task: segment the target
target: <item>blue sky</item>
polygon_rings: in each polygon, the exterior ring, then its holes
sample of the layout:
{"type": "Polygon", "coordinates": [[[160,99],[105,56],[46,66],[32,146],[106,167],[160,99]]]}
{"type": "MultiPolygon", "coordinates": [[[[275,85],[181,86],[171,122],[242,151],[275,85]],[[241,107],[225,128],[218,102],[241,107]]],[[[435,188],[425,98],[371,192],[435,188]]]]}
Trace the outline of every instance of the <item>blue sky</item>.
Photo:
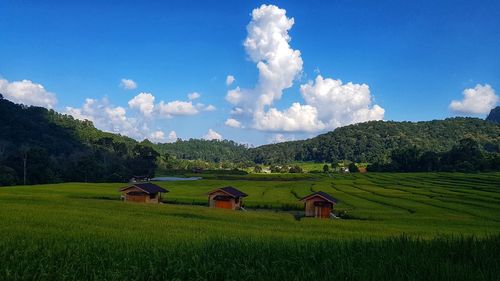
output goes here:
{"type": "Polygon", "coordinates": [[[212,2],[116,1],[13,1],[0,0],[0,78],[4,80],[0,87],[6,97],[15,101],[43,105],[37,98],[50,92],[58,100],[47,104],[58,111],[92,118],[97,127],[130,135],[139,139],[146,137],[165,142],[172,131],[180,138],[202,138],[211,129],[210,137],[219,137],[256,145],[280,140],[308,138],[346,124],[375,119],[412,121],[438,119],[459,115],[483,117],[498,101],[500,82],[500,1],[216,1],[212,2]],[[244,42],[266,40],[265,33],[248,34],[246,27],[251,23],[272,35],[277,44],[250,46],[244,42]],[[137,100],[135,109],[129,102],[141,92],[154,97],[153,108],[140,107],[142,100],[137,100]],[[270,66],[274,78],[263,78],[256,66],[260,61],[270,66]],[[123,78],[134,80],[138,86],[134,89],[125,89],[119,86],[123,78]],[[237,95],[247,97],[236,100],[228,98],[228,91],[241,87],[237,95]],[[183,107],[179,113],[176,101],[194,106],[190,111],[183,107]],[[87,99],[94,99],[92,110],[83,108],[87,99]],[[230,86],[226,85],[226,75],[233,75],[236,79],[230,86]],[[194,92],[200,93],[199,99],[189,100],[187,95],[194,92]],[[265,102],[257,101],[263,95],[273,96],[265,102]],[[269,48],[274,46],[277,56],[269,55],[269,48]],[[228,119],[236,120],[232,127],[225,124],[228,119]],[[260,9],[262,4],[270,4],[272,8],[260,9]],[[235,115],[234,108],[238,108],[244,113],[235,115]],[[253,9],[259,9],[260,14],[252,15],[253,9]],[[284,38],[274,38],[277,33],[284,38]],[[322,81],[315,80],[321,74],[322,81]]]}

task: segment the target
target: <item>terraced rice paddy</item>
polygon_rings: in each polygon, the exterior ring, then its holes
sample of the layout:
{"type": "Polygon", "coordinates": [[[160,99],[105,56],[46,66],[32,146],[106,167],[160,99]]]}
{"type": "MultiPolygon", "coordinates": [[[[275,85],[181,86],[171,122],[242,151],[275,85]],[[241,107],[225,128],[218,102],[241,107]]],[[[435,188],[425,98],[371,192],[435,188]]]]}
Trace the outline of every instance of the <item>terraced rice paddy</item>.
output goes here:
{"type": "Polygon", "coordinates": [[[406,174],[373,173],[369,174],[322,176],[234,176],[224,180],[215,176],[201,181],[158,183],[170,191],[165,198],[168,202],[183,204],[148,205],[121,202],[117,191],[123,184],[94,184],[74,183],[0,188],[0,280],[291,280],[497,280],[500,273],[500,173],[468,174],[426,173],[406,174]],[[303,207],[297,199],[320,189],[340,200],[335,207],[336,212],[346,212],[349,219],[334,220],[303,219],[296,221],[293,214],[303,207]],[[214,188],[231,185],[249,194],[245,202],[248,212],[238,212],[210,209],[200,205],[207,204],[206,193],[214,188]]]}

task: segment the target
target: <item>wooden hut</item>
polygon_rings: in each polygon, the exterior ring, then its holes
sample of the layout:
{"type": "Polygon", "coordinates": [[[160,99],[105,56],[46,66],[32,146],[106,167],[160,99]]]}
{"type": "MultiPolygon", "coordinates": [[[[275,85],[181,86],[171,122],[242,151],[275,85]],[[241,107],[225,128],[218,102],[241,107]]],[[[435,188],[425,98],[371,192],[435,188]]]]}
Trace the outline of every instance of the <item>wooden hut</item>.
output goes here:
{"type": "Polygon", "coordinates": [[[329,218],[333,207],[337,202],[337,200],[325,192],[319,191],[300,199],[301,202],[304,202],[305,208],[305,216],[308,217],[329,218]]]}
{"type": "Polygon", "coordinates": [[[231,186],[223,187],[212,191],[208,195],[209,207],[215,208],[219,208],[237,210],[242,208],[243,202],[243,197],[249,196],[248,195],[231,186]]]}
{"type": "Polygon", "coordinates": [[[160,203],[162,198],[162,194],[169,191],[157,185],[150,183],[132,183],[132,184],[119,190],[122,194],[121,198],[125,201],[146,203],[160,203]]]}

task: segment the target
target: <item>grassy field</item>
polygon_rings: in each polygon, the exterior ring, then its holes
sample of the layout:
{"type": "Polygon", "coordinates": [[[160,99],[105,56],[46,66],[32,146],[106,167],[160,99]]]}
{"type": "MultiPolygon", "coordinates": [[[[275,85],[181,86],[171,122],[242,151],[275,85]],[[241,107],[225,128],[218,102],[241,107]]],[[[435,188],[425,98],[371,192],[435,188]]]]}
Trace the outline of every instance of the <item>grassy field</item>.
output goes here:
{"type": "Polygon", "coordinates": [[[166,196],[167,201],[185,204],[147,205],[121,202],[117,191],[124,184],[94,184],[72,183],[32,186],[1,187],[0,195],[0,280],[277,280],[313,280],[497,280],[500,273],[500,173],[466,174],[428,173],[408,174],[370,173],[366,174],[325,176],[287,175],[212,176],[200,181],[159,183],[170,191],[166,196]],[[285,212],[280,209],[300,209],[298,198],[318,190],[328,192],[339,200],[336,212],[347,212],[349,219],[338,220],[294,219],[293,211],[285,212]],[[245,203],[248,209],[257,211],[239,212],[210,209],[199,205],[207,202],[206,193],[214,188],[231,185],[249,194],[245,203]]]}

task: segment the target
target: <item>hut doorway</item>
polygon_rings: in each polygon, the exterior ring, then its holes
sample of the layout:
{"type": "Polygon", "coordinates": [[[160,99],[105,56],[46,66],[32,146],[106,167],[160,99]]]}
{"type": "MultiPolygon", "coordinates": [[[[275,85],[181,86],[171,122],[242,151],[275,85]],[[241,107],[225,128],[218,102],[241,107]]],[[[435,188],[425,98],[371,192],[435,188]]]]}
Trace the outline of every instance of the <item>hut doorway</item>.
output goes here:
{"type": "Polygon", "coordinates": [[[330,217],[330,213],[332,209],[332,204],[324,202],[315,202],[315,217],[324,218],[328,218],[330,217]]]}
{"type": "Polygon", "coordinates": [[[228,209],[232,209],[232,202],[228,200],[219,200],[215,201],[215,207],[218,208],[228,209]]]}

